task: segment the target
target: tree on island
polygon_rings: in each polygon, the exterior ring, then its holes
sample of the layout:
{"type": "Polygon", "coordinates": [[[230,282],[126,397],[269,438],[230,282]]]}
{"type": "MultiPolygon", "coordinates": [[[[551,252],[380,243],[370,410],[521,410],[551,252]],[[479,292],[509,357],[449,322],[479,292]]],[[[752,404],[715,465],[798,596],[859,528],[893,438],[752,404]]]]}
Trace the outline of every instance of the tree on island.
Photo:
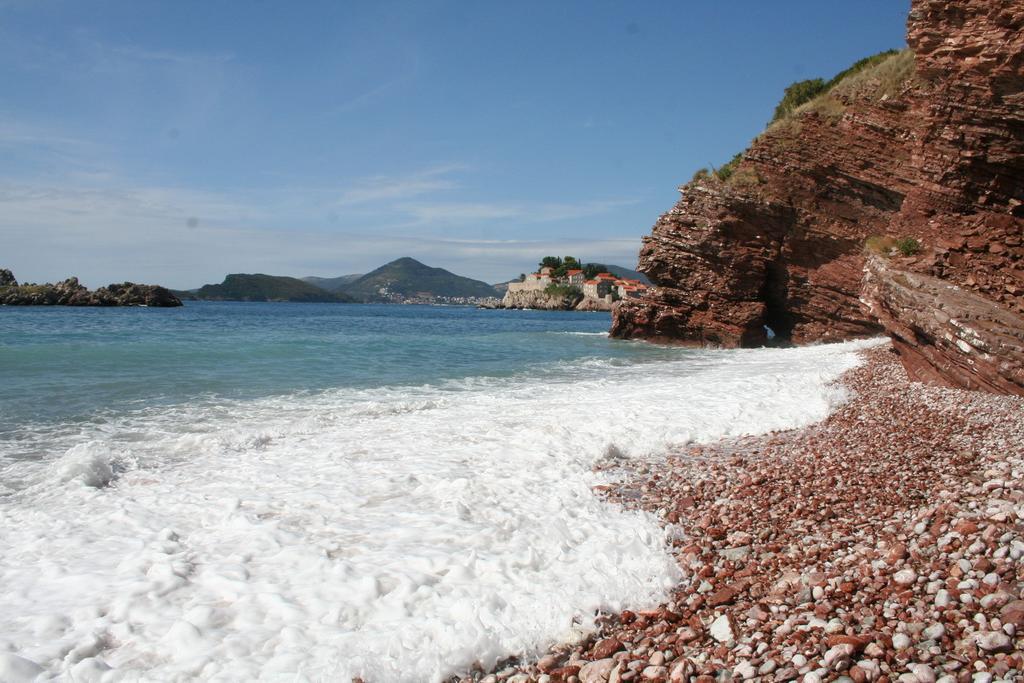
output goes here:
{"type": "Polygon", "coordinates": [[[585,279],[592,279],[599,273],[607,271],[607,266],[599,263],[592,263],[584,264],[575,257],[571,256],[560,257],[554,256],[544,256],[539,264],[539,268],[552,267],[552,274],[556,277],[565,277],[568,270],[582,270],[584,275],[585,279]]]}
{"type": "Polygon", "coordinates": [[[542,258],[539,264],[539,268],[549,267],[554,268],[560,267],[562,263],[562,259],[558,257],[552,256],[546,256],[542,258]]]}
{"type": "Polygon", "coordinates": [[[586,273],[588,268],[600,268],[596,270],[593,270],[593,274],[600,273],[605,266],[598,264],[592,264],[584,265],[576,257],[572,256],[556,257],[558,256],[545,256],[539,263],[540,268],[551,267],[554,277],[565,277],[568,270],[582,270],[586,273]]]}

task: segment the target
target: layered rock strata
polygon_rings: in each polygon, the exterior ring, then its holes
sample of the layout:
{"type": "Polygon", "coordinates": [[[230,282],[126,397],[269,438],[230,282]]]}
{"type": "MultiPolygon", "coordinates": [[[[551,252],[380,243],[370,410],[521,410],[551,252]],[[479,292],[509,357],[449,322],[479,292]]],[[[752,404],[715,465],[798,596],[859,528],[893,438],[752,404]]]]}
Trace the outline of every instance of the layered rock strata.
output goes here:
{"type": "Polygon", "coordinates": [[[951,285],[947,281],[919,273],[898,269],[894,263],[877,257],[870,257],[867,264],[864,295],[871,312],[882,323],[893,338],[893,343],[911,377],[933,383],[1004,393],[1022,394],[1024,385],[1024,317],[970,290],[951,285]]]}
{"type": "Polygon", "coordinates": [[[988,349],[990,362],[977,362],[977,353],[954,343],[932,343],[926,330],[910,334],[928,296],[917,297],[911,309],[875,297],[899,288],[883,280],[897,270],[937,278],[1000,310],[1018,315],[1024,311],[1024,4],[1019,0],[914,1],[908,21],[908,43],[912,49],[843,80],[830,91],[768,128],[752,145],[729,178],[703,177],[682,187],[683,198],[655,224],[640,253],[640,268],[656,285],[649,297],[618,307],[611,334],[698,345],[753,346],[764,344],[772,334],[794,343],[832,341],[888,332],[914,375],[961,386],[1019,393],[1024,364],[1002,343],[988,349]],[[871,236],[914,237],[920,251],[894,268],[877,268],[865,284],[865,243],[871,236]]]}

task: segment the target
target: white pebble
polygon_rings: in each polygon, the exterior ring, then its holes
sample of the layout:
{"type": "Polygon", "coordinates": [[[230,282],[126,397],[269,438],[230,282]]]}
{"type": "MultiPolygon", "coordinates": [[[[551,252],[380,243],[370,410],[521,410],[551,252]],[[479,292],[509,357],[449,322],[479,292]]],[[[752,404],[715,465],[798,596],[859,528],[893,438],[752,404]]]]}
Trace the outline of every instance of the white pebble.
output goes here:
{"type": "Polygon", "coordinates": [[[913,584],[917,578],[916,572],[912,568],[907,568],[895,573],[892,578],[896,584],[903,586],[908,586],[913,584]]]}
{"type": "Polygon", "coordinates": [[[910,647],[911,643],[911,639],[905,634],[901,633],[897,633],[892,638],[893,647],[900,650],[910,647]]]}
{"type": "Polygon", "coordinates": [[[926,664],[920,663],[910,664],[910,669],[920,683],[935,683],[936,679],[934,672],[931,667],[926,664]]]}

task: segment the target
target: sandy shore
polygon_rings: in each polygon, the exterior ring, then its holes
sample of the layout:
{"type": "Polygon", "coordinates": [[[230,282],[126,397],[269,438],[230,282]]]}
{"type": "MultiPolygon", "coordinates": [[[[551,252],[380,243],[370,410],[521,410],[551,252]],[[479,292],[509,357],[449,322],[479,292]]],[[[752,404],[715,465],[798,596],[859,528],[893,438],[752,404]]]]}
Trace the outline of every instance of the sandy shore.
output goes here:
{"type": "Polygon", "coordinates": [[[865,352],[867,363],[841,378],[851,400],[823,423],[806,429],[697,447],[671,455],[664,463],[631,463],[621,485],[605,492],[613,502],[656,512],[674,531],[674,549],[684,576],[669,602],[654,610],[607,615],[600,632],[578,644],[555,649],[536,662],[514,664],[476,680],[588,683],[626,681],[829,680],[927,682],[936,681],[1024,681],[1024,674],[1024,400],[911,384],[887,345],[865,352]]]}

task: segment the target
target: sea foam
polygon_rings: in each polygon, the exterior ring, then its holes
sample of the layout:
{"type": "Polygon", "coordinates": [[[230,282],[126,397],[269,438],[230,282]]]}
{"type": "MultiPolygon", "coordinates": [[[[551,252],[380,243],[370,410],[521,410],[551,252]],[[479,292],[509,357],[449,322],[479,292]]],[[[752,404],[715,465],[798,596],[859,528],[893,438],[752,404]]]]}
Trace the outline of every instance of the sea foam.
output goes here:
{"type": "Polygon", "coordinates": [[[824,418],[844,396],[828,384],[856,363],[857,343],[790,350],[680,352],[678,360],[631,364],[596,360],[572,363],[502,379],[476,378],[426,386],[352,390],[152,408],[49,437],[53,460],[9,463],[2,479],[26,483],[0,499],[0,646],[2,671],[15,675],[82,679],[223,679],[435,681],[479,663],[485,668],[510,655],[535,653],[556,641],[572,639],[592,628],[596,611],[655,605],[677,578],[665,531],[651,516],[605,504],[591,488],[607,480],[591,469],[601,457],[654,457],[674,445],[801,426],[824,418]]]}

